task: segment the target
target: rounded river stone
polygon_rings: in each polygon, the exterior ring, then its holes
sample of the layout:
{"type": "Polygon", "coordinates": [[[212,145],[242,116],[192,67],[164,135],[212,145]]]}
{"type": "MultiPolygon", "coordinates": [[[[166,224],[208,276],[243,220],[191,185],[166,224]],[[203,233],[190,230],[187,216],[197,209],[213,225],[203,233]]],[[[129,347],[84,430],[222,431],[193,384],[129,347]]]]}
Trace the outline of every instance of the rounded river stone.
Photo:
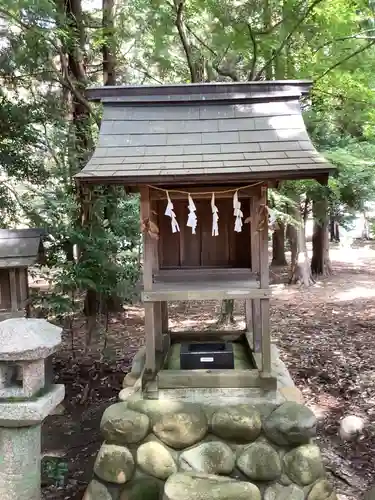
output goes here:
{"type": "Polygon", "coordinates": [[[327,479],[323,479],[316,482],[312,488],[306,500],[336,500],[336,495],[333,486],[327,479]]]}
{"type": "Polygon", "coordinates": [[[131,369],[131,375],[136,378],[140,377],[144,368],[145,364],[146,356],[146,350],[145,346],[142,346],[135,355],[132,362],[131,369]]]}
{"type": "Polygon", "coordinates": [[[112,496],[111,495],[105,486],[101,483],[95,480],[92,480],[89,484],[86,490],[82,500],[112,500],[112,496]]]}
{"type": "Polygon", "coordinates": [[[128,401],[128,408],[138,412],[146,414],[150,419],[153,426],[163,415],[175,413],[189,413],[202,411],[200,404],[182,402],[174,400],[154,400],[134,399],[128,401]]]}
{"type": "Polygon", "coordinates": [[[266,418],[263,424],[263,429],[268,438],[275,443],[282,446],[303,444],[308,443],[310,439],[316,435],[316,429],[317,421],[313,412],[305,406],[294,402],[286,402],[273,411],[268,418],[266,418]]]}
{"type": "Polygon", "coordinates": [[[283,459],[285,471],[290,478],[297,484],[301,486],[306,486],[311,484],[320,478],[324,476],[324,467],[320,451],[318,446],[312,444],[300,446],[290,451],[284,455],[283,459]]]}
{"type": "Polygon", "coordinates": [[[143,444],[137,449],[137,463],[144,472],[159,479],[165,480],[172,474],[177,472],[177,466],[170,452],[161,444],[155,441],[150,441],[143,444]]]}
{"type": "Polygon", "coordinates": [[[121,493],[120,500],[160,500],[161,498],[163,487],[163,483],[156,478],[150,477],[145,476],[140,478],[134,479],[127,485],[125,487],[121,493]]]}
{"type": "Polygon", "coordinates": [[[118,395],[118,398],[120,402],[127,402],[130,397],[134,395],[135,391],[133,387],[126,387],[121,390],[118,395]]]}
{"type": "Polygon", "coordinates": [[[124,484],[130,480],[134,472],[134,462],[132,454],[126,447],[104,443],[99,450],[94,466],[94,472],[98,478],[110,483],[120,484],[124,484]]]}
{"type": "Polygon", "coordinates": [[[366,492],[364,496],[364,500],[375,500],[375,486],[373,486],[366,492]]]}
{"type": "Polygon", "coordinates": [[[153,432],[161,441],[175,449],[182,449],[192,445],[204,438],[208,430],[208,424],[206,416],[202,411],[199,410],[194,412],[184,413],[167,414],[163,415],[158,419],[153,427],[153,432]]]}
{"type": "Polygon", "coordinates": [[[253,441],[260,435],[262,423],[260,415],[253,407],[240,406],[238,407],[231,407],[219,409],[212,417],[211,426],[213,433],[222,438],[227,440],[239,442],[246,442],[253,441]]]}
{"type": "Polygon", "coordinates": [[[129,387],[133,387],[136,382],[138,378],[131,373],[129,373],[124,377],[122,385],[123,387],[124,388],[129,387]]]}
{"type": "Polygon", "coordinates": [[[145,415],[141,413],[129,410],[127,404],[123,402],[119,402],[108,407],[103,414],[100,427],[102,435],[106,441],[118,444],[134,444],[142,441],[147,434],[150,426],[149,418],[145,415]]]}
{"type": "Polygon", "coordinates": [[[269,445],[263,442],[256,442],[246,447],[237,460],[237,467],[249,478],[256,481],[271,481],[276,479],[281,475],[282,467],[280,458],[276,450],[269,445]]]}
{"type": "Polygon", "coordinates": [[[211,474],[229,474],[233,471],[235,464],[235,458],[234,454],[229,446],[219,441],[210,441],[199,445],[183,452],[180,456],[179,465],[182,470],[188,470],[211,474]]]}
{"type": "Polygon", "coordinates": [[[165,484],[163,500],[257,500],[261,500],[261,495],[258,487],[253,484],[247,482],[237,481],[231,478],[220,476],[185,472],[172,475],[165,484]]]}
{"type": "Polygon", "coordinates": [[[264,496],[264,500],[304,500],[305,496],[304,491],[296,485],[292,485],[286,486],[276,483],[266,489],[264,496]]]}

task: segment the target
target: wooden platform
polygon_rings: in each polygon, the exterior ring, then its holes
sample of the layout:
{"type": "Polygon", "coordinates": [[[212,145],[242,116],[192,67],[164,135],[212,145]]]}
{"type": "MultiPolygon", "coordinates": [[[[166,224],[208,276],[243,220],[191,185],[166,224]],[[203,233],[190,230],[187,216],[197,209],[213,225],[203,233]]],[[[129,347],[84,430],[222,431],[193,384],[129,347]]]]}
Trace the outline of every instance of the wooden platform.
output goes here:
{"type": "Polygon", "coordinates": [[[155,274],[151,290],[143,291],[142,296],[143,302],[207,300],[240,299],[244,300],[249,299],[266,299],[270,297],[271,293],[269,288],[261,288],[256,274],[247,269],[240,269],[208,269],[162,270],[155,274]]]}
{"type": "Polygon", "coordinates": [[[270,297],[271,293],[269,289],[261,289],[259,282],[246,280],[228,281],[222,281],[214,280],[216,281],[170,283],[153,283],[152,291],[142,292],[142,298],[144,302],[171,301],[206,300],[241,299],[265,299],[270,297]]]}

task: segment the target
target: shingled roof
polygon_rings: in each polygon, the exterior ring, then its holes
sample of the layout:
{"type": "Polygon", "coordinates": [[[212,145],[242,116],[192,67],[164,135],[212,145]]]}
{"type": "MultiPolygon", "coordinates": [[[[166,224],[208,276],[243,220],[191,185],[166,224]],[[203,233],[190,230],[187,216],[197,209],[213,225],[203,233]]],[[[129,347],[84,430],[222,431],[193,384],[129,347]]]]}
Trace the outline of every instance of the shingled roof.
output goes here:
{"type": "Polygon", "coordinates": [[[91,88],[88,92],[88,99],[102,102],[104,106],[99,141],[93,156],[77,177],[81,182],[138,184],[151,183],[156,184],[200,182],[245,181],[253,179],[319,178],[327,175],[334,169],[315,149],[307,133],[301,112],[299,100],[310,88],[310,83],[305,81],[229,83],[91,88]]]}
{"type": "Polygon", "coordinates": [[[36,263],[43,250],[43,247],[41,239],[44,234],[44,231],[40,229],[22,229],[14,230],[0,229],[0,268],[27,267],[36,263]]]}

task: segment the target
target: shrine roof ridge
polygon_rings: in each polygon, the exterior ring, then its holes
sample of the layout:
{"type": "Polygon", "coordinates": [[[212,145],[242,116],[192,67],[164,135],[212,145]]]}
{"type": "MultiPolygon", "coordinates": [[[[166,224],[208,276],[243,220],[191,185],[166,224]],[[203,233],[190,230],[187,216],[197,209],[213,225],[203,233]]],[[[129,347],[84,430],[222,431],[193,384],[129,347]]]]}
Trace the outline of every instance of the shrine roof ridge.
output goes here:
{"type": "Polygon", "coordinates": [[[313,82],[306,80],[290,80],[276,81],[226,82],[181,84],[147,85],[133,85],[92,87],[86,90],[86,97],[92,101],[119,103],[125,102],[142,104],[151,103],[173,103],[178,102],[178,104],[208,101],[220,102],[265,100],[270,101],[274,100],[300,97],[308,94],[313,82]]]}

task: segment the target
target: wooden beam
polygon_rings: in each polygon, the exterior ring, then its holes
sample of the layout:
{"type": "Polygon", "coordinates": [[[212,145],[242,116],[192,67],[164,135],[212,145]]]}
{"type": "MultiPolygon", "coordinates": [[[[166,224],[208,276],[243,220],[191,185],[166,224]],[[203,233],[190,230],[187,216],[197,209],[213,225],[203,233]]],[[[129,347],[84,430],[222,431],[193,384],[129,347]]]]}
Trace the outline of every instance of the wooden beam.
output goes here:
{"type": "Polygon", "coordinates": [[[170,332],[171,341],[177,343],[175,342],[198,341],[210,341],[214,340],[225,341],[235,341],[241,338],[245,333],[241,331],[225,331],[205,330],[203,331],[194,331],[170,332]]]}
{"type": "Polygon", "coordinates": [[[196,268],[170,269],[161,269],[154,274],[154,282],[161,282],[165,283],[170,282],[178,282],[195,281],[204,282],[208,280],[213,281],[219,281],[221,280],[226,281],[247,280],[252,280],[256,281],[259,277],[258,273],[254,273],[250,269],[244,268],[222,268],[224,267],[216,268],[198,267],[196,268]]]}
{"type": "Polygon", "coordinates": [[[195,388],[256,388],[273,389],[277,387],[274,379],[262,379],[259,374],[259,370],[167,370],[162,370],[157,373],[158,389],[172,389],[195,388]]]}
{"type": "MultiPolygon", "coordinates": [[[[250,187],[245,189],[241,189],[241,186],[233,186],[227,185],[229,186],[196,187],[198,186],[175,186],[170,188],[169,193],[172,200],[186,199],[187,195],[182,192],[177,192],[173,190],[183,191],[191,194],[194,199],[211,199],[212,192],[215,192],[215,198],[219,199],[228,198],[233,198],[234,191],[238,189],[239,198],[247,198],[257,192],[259,188],[259,186],[250,187]]],[[[151,200],[165,200],[166,198],[165,192],[151,188],[150,191],[151,200]]]]}
{"type": "Polygon", "coordinates": [[[252,288],[237,288],[228,290],[213,288],[199,288],[191,286],[185,288],[173,286],[173,284],[169,287],[171,288],[160,290],[154,288],[152,291],[146,291],[142,292],[142,298],[143,302],[178,301],[196,301],[234,299],[242,300],[247,299],[255,299],[268,298],[272,295],[270,289],[252,288]]]}

